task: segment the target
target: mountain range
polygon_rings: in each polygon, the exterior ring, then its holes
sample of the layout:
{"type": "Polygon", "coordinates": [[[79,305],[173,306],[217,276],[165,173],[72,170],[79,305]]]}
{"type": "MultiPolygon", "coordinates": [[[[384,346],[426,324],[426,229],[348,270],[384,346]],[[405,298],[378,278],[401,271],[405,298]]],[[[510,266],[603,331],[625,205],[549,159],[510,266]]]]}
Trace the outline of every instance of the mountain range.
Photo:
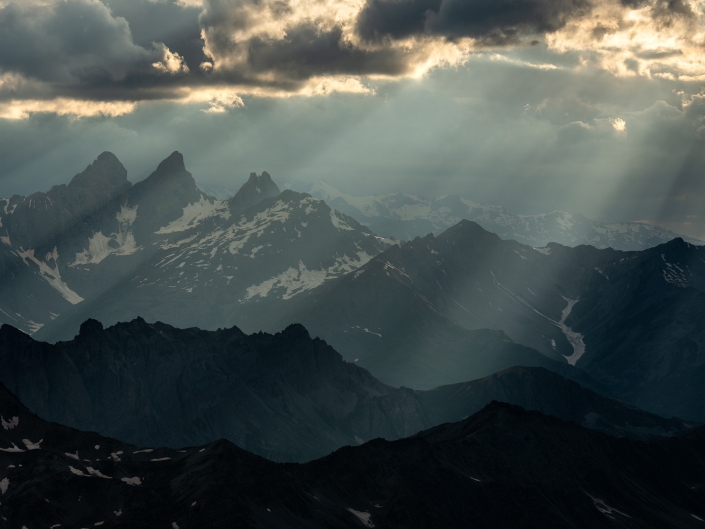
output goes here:
{"type": "Polygon", "coordinates": [[[703,245],[704,241],[675,234],[661,227],[641,222],[623,222],[607,223],[591,220],[582,215],[559,211],[530,215],[521,215],[508,211],[505,207],[477,203],[457,195],[447,195],[432,199],[397,192],[393,194],[365,196],[354,196],[340,191],[323,180],[312,184],[297,184],[296,188],[302,189],[340,211],[352,217],[378,234],[406,240],[432,233],[437,235],[464,219],[473,221],[504,239],[513,240],[536,247],[545,247],[550,241],[568,246],[591,245],[600,248],[612,248],[622,250],[643,250],[680,237],[692,244],[703,245]]]}
{"type": "Polygon", "coordinates": [[[111,324],[125,317],[125,312],[150,318],[167,319],[173,324],[208,325],[216,312],[235,320],[253,300],[287,298],[355,269],[393,242],[376,236],[357,222],[305,194],[280,190],[267,173],[253,174],[233,198],[222,202],[200,191],[177,151],[164,160],[150,176],[134,185],[127,180],[127,172],[115,156],[105,152],[66,185],[55,186],[48,192],[0,200],[0,278],[0,320],[33,334],[62,314],[91,313],[98,307],[118,306],[100,316],[111,324]]]}
{"type": "Polygon", "coordinates": [[[402,194],[352,198],[321,182],[304,192],[281,190],[268,173],[252,173],[235,194],[214,188],[219,198],[200,190],[178,151],[171,154],[144,180],[131,184],[121,162],[107,151],[68,183],[44,192],[0,201],[0,528],[82,527],[390,527],[698,527],[705,524],[705,325],[705,248],[698,242],[642,223],[602,224],[562,212],[524,217],[450,195],[432,200],[402,194]]]}
{"type": "MultiPolygon", "coordinates": [[[[244,449],[276,461],[306,461],[329,454],[342,446],[354,445],[380,437],[387,439],[401,439],[443,422],[462,420],[495,399],[517,404],[616,435],[638,438],[667,437],[689,430],[695,424],[676,419],[664,419],[606,397],[544,368],[513,368],[480,380],[426,391],[389,387],[353,362],[347,362],[321,339],[312,339],[301,325],[292,325],[276,335],[261,333],[246,335],[236,328],[214,331],[179,329],[161,323],[149,324],[141,318],[105,329],[97,320],[87,320],[74,340],[53,345],[39,342],[7,324],[0,329],[0,379],[26,406],[43,418],[84,430],[91,430],[135,445],[180,447],[208,443],[224,438],[244,449]]],[[[579,377],[579,369],[568,373],[579,377]]]]}
{"type": "Polygon", "coordinates": [[[486,526],[517,527],[701,527],[705,518],[705,433],[701,428],[679,438],[645,441],[620,439],[511,405],[494,402],[463,421],[444,424],[399,441],[374,440],[357,447],[345,447],[324,458],[301,465],[274,463],[245,451],[224,440],[184,449],[142,448],[42,420],[23,406],[0,384],[0,409],[3,417],[0,432],[0,525],[6,527],[110,527],[186,529],[200,527],[412,528],[486,526]]]}
{"type": "Polygon", "coordinates": [[[421,389],[485,376],[496,370],[503,346],[512,342],[527,346],[564,365],[580,367],[610,395],[661,415],[705,421],[705,410],[701,404],[705,395],[705,328],[702,323],[705,312],[705,249],[677,239],[648,250],[627,252],[583,246],[572,248],[554,244],[538,249],[502,239],[470,221],[462,221],[437,237],[430,235],[390,248],[356,271],[286,303],[273,327],[293,318],[305,325],[313,334],[323,337],[348,360],[356,359],[384,382],[421,389]]]}
{"type": "Polygon", "coordinates": [[[244,332],[276,332],[298,322],[387,385],[425,389],[480,378],[515,365],[540,366],[577,380],[587,387],[658,414],[705,422],[705,412],[699,404],[705,396],[705,339],[701,322],[705,313],[705,250],[680,238],[637,252],[585,246],[569,247],[554,243],[538,248],[500,237],[465,219],[436,236],[417,237],[404,244],[375,234],[352,218],[303,193],[279,189],[267,173],[253,174],[236,195],[224,202],[204,194],[196,186],[179,153],[172,153],[147,179],[132,185],[116,157],[106,152],[67,185],[42,193],[6,200],[0,211],[3,263],[0,303],[2,320],[44,341],[71,340],[90,317],[108,325],[138,317],[186,328],[195,326],[209,330],[236,326],[244,332]]]}

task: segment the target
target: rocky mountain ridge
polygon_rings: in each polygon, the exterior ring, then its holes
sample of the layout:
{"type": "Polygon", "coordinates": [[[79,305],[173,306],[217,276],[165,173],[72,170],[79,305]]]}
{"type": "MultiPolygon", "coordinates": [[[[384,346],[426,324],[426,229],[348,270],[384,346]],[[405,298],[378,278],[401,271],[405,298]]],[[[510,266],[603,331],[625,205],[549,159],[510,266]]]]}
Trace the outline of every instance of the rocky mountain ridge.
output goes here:
{"type": "MultiPolygon", "coordinates": [[[[540,368],[514,368],[482,380],[438,388],[427,392],[387,386],[353,362],[347,362],[321,339],[312,339],[304,328],[295,324],[274,335],[261,333],[246,335],[236,328],[213,331],[178,329],[162,323],[151,324],[138,319],[105,329],[97,320],[87,320],[74,340],[53,345],[40,342],[7,325],[0,328],[0,379],[24,404],[44,418],[84,430],[89,430],[136,445],[178,447],[207,443],[224,438],[249,451],[279,461],[305,461],[325,455],[345,445],[354,445],[380,437],[387,439],[404,438],[445,421],[458,421],[476,412],[493,399],[515,403],[616,435],[638,438],[666,437],[690,430],[694,424],[652,415],[601,395],[559,375],[540,368]]],[[[580,380],[578,369],[569,373],[580,380]]]]}
{"type": "Polygon", "coordinates": [[[0,432],[0,527],[109,527],[189,529],[199,527],[308,527],[371,527],[406,528],[487,526],[538,527],[569,525],[573,527],[699,527],[705,517],[705,467],[705,435],[700,429],[683,438],[647,442],[613,438],[542,414],[495,402],[463,421],[442,425],[403,440],[390,442],[378,439],[357,447],[346,447],[325,458],[302,465],[278,464],[248,453],[225,441],[181,449],[140,448],[92,433],[79,431],[41,420],[26,409],[0,384],[1,427],[0,432]]]}
{"type": "MultiPolygon", "coordinates": [[[[112,323],[142,315],[170,321],[171,308],[192,304],[208,306],[207,300],[213,291],[234,302],[232,310],[236,312],[251,300],[295,295],[354,269],[393,243],[373,235],[369,230],[310,196],[289,191],[282,194],[268,173],[253,174],[232,199],[218,200],[199,190],[180,153],[174,152],[148,177],[132,186],[122,165],[112,153],[103,153],[85,171],[75,176],[68,185],[56,186],[48,192],[0,200],[0,240],[8,263],[1,272],[3,277],[23,275],[21,281],[28,283],[21,291],[9,284],[0,294],[0,320],[33,334],[62,314],[84,313],[93,316],[91,306],[107,306],[106,298],[130,294],[142,300],[140,288],[151,301],[165,299],[164,305],[151,307],[151,311],[135,312],[130,309],[131,300],[122,300],[125,313],[117,309],[112,323]],[[55,301],[44,283],[61,295],[62,300],[55,301]],[[26,299],[31,291],[34,304],[26,299]]],[[[207,325],[212,315],[192,324],[207,325]]],[[[175,313],[172,323],[185,323],[175,313]]],[[[232,325],[235,315],[223,322],[232,325]]]]}
{"type": "Polygon", "coordinates": [[[705,338],[702,323],[705,306],[705,248],[677,239],[648,250],[627,252],[583,246],[571,248],[552,243],[543,249],[503,240],[470,221],[462,221],[436,238],[433,234],[385,251],[358,270],[290,302],[274,326],[294,317],[316,335],[323,337],[347,359],[358,361],[386,383],[426,388],[485,376],[499,369],[491,360],[501,358],[502,345],[508,340],[527,346],[565,365],[583,367],[611,395],[656,413],[705,421],[700,397],[705,386],[705,338]]]}

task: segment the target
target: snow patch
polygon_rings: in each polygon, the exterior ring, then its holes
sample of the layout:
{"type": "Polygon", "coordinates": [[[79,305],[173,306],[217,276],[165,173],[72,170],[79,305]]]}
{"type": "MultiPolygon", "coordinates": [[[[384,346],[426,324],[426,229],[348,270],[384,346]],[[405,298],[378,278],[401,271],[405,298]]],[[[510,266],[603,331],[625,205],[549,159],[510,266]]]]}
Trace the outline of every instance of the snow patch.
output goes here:
{"type": "Polygon", "coordinates": [[[627,518],[631,518],[630,516],[608,505],[601,499],[592,496],[588,494],[589,497],[593,500],[594,504],[598,511],[606,515],[610,515],[614,513],[618,514],[627,518]]]}
{"type": "Polygon", "coordinates": [[[569,364],[575,366],[577,362],[584,353],[585,351],[585,346],[582,334],[572,331],[565,323],[565,321],[570,314],[574,306],[579,300],[579,299],[572,300],[565,298],[568,304],[562,312],[561,319],[558,323],[560,328],[573,347],[573,353],[569,356],[564,356],[569,364]]]}
{"type": "Polygon", "coordinates": [[[118,231],[107,237],[100,231],[95,233],[88,240],[88,247],[81,252],[77,253],[74,262],[69,265],[75,267],[80,265],[95,264],[99,263],[112,254],[119,255],[129,255],[133,254],[141,248],[137,246],[133,233],[130,229],[137,215],[137,205],[133,209],[123,205],[120,212],[116,213],[116,219],[118,223],[118,231]],[[109,245],[112,241],[113,246],[109,245]]]}
{"type": "Polygon", "coordinates": [[[1,451],[9,453],[20,453],[25,452],[25,450],[18,447],[13,443],[11,448],[0,448],[0,452],[1,451]]]}
{"type": "Polygon", "coordinates": [[[10,483],[9,478],[4,478],[4,479],[0,481],[0,492],[3,496],[7,491],[10,483]]]}
{"type": "Polygon", "coordinates": [[[29,333],[29,335],[32,335],[42,328],[45,325],[41,323],[37,323],[32,320],[27,320],[27,326],[29,333]]]}
{"type": "Polygon", "coordinates": [[[96,470],[91,467],[86,467],[86,469],[92,477],[93,476],[99,477],[105,479],[112,479],[112,477],[107,476],[103,474],[98,470],[96,470]]]}
{"type": "Polygon", "coordinates": [[[151,459],[151,462],[159,462],[171,460],[171,458],[169,457],[164,457],[160,458],[157,458],[151,459]]]}
{"type": "Polygon", "coordinates": [[[683,288],[687,287],[687,281],[683,270],[676,264],[670,263],[666,261],[665,254],[661,254],[662,259],[666,265],[667,268],[663,270],[663,276],[665,281],[678,287],[683,288]]]}
{"type": "Polygon", "coordinates": [[[354,231],[354,228],[348,225],[346,221],[338,216],[338,212],[331,208],[330,210],[331,222],[335,228],[339,230],[354,231]]]}
{"type": "Polygon", "coordinates": [[[532,248],[536,251],[545,255],[550,255],[551,251],[551,248],[546,247],[544,248],[532,248]]]}
{"type": "Polygon", "coordinates": [[[40,446],[43,441],[43,439],[39,441],[36,443],[31,442],[29,439],[22,439],[22,441],[25,445],[28,451],[36,450],[40,450],[41,448],[40,446]]]}
{"type": "Polygon", "coordinates": [[[132,225],[136,219],[138,206],[135,206],[132,208],[122,205],[120,211],[116,215],[116,219],[120,225],[128,227],[132,225]]]}
{"type": "Polygon", "coordinates": [[[183,208],[183,212],[181,217],[171,222],[166,226],[159,229],[155,234],[165,234],[185,231],[194,227],[209,218],[219,216],[226,220],[230,218],[230,212],[227,201],[213,200],[212,202],[202,195],[198,202],[190,204],[183,208]]]}
{"type": "Polygon", "coordinates": [[[46,262],[41,261],[34,256],[34,250],[18,250],[19,257],[29,266],[28,260],[38,266],[40,275],[56,290],[68,301],[72,304],[77,304],[83,301],[83,298],[73,291],[68,286],[61,278],[58,265],[58,252],[56,246],[52,253],[46,255],[46,262]],[[50,267],[48,263],[49,260],[54,260],[54,268],[50,267]]]}
{"type": "Polygon", "coordinates": [[[601,275],[607,279],[609,280],[609,278],[607,274],[599,268],[597,267],[593,268],[601,275]]]}
{"type": "Polygon", "coordinates": [[[11,430],[18,426],[19,422],[19,417],[15,416],[14,416],[10,419],[11,420],[6,422],[2,416],[1,414],[0,417],[0,421],[2,425],[2,427],[6,430],[11,430]]]}
{"type": "Polygon", "coordinates": [[[297,268],[291,267],[280,274],[259,284],[248,287],[244,298],[240,300],[242,304],[258,296],[263,298],[268,296],[271,291],[282,288],[286,291],[281,295],[282,299],[289,299],[296,295],[319,286],[327,280],[344,275],[355,270],[369,261],[372,257],[364,252],[357,252],[357,261],[347,256],[337,259],[335,264],[328,269],[314,270],[309,270],[301,260],[297,268]]]}
{"type": "Polygon", "coordinates": [[[357,517],[366,527],[371,528],[375,527],[371,520],[371,514],[368,512],[363,512],[357,511],[351,508],[346,509],[357,517]]]}
{"type": "Polygon", "coordinates": [[[129,478],[125,477],[120,479],[122,481],[129,485],[133,486],[137,486],[142,484],[142,483],[139,477],[135,477],[129,478]]]}
{"type": "Polygon", "coordinates": [[[84,477],[90,477],[90,475],[88,474],[86,474],[80,470],[73,467],[74,466],[69,466],[69,468],[70,472],[76,475],[84,477]]]}
{"type": "Polygon", "coordinates": [[[177,241],[173,243],[168,242],[161,245],[161,249],[166,250],[166,249],[177,248],[194,240],[197,236],[197,234],[195,234],[190,237],[183,239],[177,241]]]}

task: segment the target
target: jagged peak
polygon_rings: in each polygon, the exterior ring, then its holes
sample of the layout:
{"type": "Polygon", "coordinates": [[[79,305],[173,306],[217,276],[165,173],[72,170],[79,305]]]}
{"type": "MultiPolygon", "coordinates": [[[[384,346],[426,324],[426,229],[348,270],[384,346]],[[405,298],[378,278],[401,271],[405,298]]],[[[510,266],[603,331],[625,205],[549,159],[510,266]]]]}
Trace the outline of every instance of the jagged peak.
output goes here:
{"type": "Polygon", "coordinates": [[[310,340],[310,335],[308,331],[302,324],[294,323],[286,327],[281,333],[284,336],[290,339],[303,339],[310,340]]]}
{"type": "Polygon", "coordinates": [[[130,203],[138,203],[145,199],[158,203],[163,211],[169,211],[165,218],[160,218],[158,222],[169,222],[179,216],[183,207],[190,203],[196,202],[202,195],[196,184],[192,175],[185,168],[183,155],[179,151],[175,151],[159,163],[158,167],[145,179],[135,184],[131,193],[130,203]]]}
{"type": "Polygon", "coordinates": [[[98,156],[84,171],[74,176],[68,185],[68,188],[87,187],[129,188],[131,185],[127,178],[127,171],[123,165],[113,153],[106,151],[98,156]]]}
{"type": "Polygon", "coordinates": [[[482,228],[478,223],[469,220],[463,219],[455,225],[449,228],[441,234],[438,238],[449,238],[460,235],[461,236],[481,237],[497,241],[501,241],[499,236],[482,228]]]}
{"type": "Polygon", "coordinates": [[[157,171],[186,171],[184,159],[183,155],[178,151],[174,151],[157,166],[157,171]]]}
{"type": "Polygon", "coordinates": [[[81,324],[79,332],[79,336],[83,337],[102,332],[104,328],[102,323],[92,318],[89,318],[81,324]]]}
{"type": "Polygon", "coordinates": [[[280,189],[273,181],[268,172],[264,171],[258,176],[255,172],[251,173],[247,181],[230,201],[231,205],[234,209],[243,210],[255,205],[264,199],[275,197],[281,193],[280,189]]]}

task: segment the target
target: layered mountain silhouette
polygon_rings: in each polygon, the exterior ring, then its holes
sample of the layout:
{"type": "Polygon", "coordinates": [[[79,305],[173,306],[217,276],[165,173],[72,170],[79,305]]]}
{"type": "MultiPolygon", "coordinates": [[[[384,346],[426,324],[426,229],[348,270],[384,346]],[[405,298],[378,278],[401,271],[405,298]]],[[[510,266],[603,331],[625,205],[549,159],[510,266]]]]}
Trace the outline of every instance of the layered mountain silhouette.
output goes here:
{"type": "Polygon", "coordinates": [[[418,237],[400,246],[308,195],[288,190],[281,192],[268,174],[252,175],[235,197],[220,201],[199,191],[180,154],[175,151],[146,179],[131,186],[124,168],[114,156],[106,152],[67,185],[25,197],[4,198],[0,205],[0,320],[45,341],[71,340],[89,317],[108,325],[142,316],[145,320],[212,330],[237,326],[245,332],[276,332],[298,322],[386,384],[424,389],[480,378],[515,365],[541,366],[659,415],[705,421],[705,347],[704,325],[705,249],[678,238],[647,250],[625,252],[588,246],[568,247],[553,243],[537,248],[502,238],[465,219],[437,236],[418,237]]]}
{"type": "Polygon", "coordinates": [[[705,409],[700,404],[705,381],[705,338],[702,324],[705,307],[705,250],[678,239],[642,252],[626,252],[583,246],[572,248],[554,244],[538,249],[504,240],[469,221],[463,221],[436,237],[429,235],[385,251],[357,271],[292,300],[274,327],[294,318],[317,335],[323,337],[347,359],[356,359],[386,383],[424,388],[480,377],[495,372],[510,340],[541,352],[547,358],[580,367],[614,396],[663,415],[705,420],[705,409]]]}
{"type": "Polygon", "coordinates": [[[400,439],[446,421],[457,421],[477,411],[492,400],[507,401],[617,435],[637,438],[666,437],[690,430],[695,424],[655,416],[600,395],[552,372],[539,368],[516,368],[479,381],[422,392],[385,385],[354,363],[348,363],[321,339],[312,339],[303,327],[294,324],[276,335],[261,333],[246,335],[236,328],[216,331],[177,329],[162,323],[149,324],[138,319],[105,329],[95,320],[87,320],[74,340],[53,345],[40,342],[7,325],[0,328],[0,379],[24,404],[44,418],[84,430],[90,430],[137,445],[177,447],[208,443],[223,437],[249,451],[277,461],[304,461],[325,455],[345,445],[355,445],[375,438],[400,439]]]}
{"type": "Polygon", "coordinates": [[[326,457],[303,465],[278,464],[252,454],[224,441],[184,449],[142,448],[42,420],[21,405],[5,387],[0,385],[2,424],[0,431],[0,518],[6,527],[128,527],[132,528],[251,527],[371,527],[408,528],[488,526],[515,527],[700,527],[705,516],[705,432],[699,429],[681,438],[653,441],[619,439],[519,407],[494,402],[464,421],[441,425],[407,439],[391,442],[378,439],[357,447],[346,447],[326,457]]]}
{"type": "Polygon", "coordinates": [[[533,215],[517,215],[500,206],[476,203],[456,195],[447,195],[433,199],[400,193],[369,196],[354,196],[340,191],[325,181],[320,181],[312,185],[302,185],[298,187],[323,200],[336,209],[354,218],[377,233],[403,240],[408,240],[431,233],[438,234],[464,219],[473,221],[504,239],[515,240],[531,246],[544,247],[551,241],[569,246],[590,245],[600,248],[612,248],[622,250],[642,250],[662,244],[680,236],[690,243],[704,245],[704,241],[682,236],[660,227],[639,222],[604,223],[591,220],[582,215],[558,211],[533,215]]]}
{"type": "Polygon", "coordinates": [[[31,334],[45,327],[41,334],[53,340],[72,338],[86,317],[96,317],[108,323],[131,319],[139,315],[185,325],[217,326],[232,325],[240,313],[248,314],[247,304],[292,296],[353,270],[390,245],[391,241],[376,237],[365,227],[305,194],[286,191],[282,194],[266,172],[258,176],[254,173],[233,198],[221,201],[200,192],[180,153],[174,152],[148,177],[132,186],[122,165],[112,153],[103,153],[84,172],[75,176],[68,185],[56,186],[48,192],[0,200],[0,277],[0,320],[31,334]]]}

